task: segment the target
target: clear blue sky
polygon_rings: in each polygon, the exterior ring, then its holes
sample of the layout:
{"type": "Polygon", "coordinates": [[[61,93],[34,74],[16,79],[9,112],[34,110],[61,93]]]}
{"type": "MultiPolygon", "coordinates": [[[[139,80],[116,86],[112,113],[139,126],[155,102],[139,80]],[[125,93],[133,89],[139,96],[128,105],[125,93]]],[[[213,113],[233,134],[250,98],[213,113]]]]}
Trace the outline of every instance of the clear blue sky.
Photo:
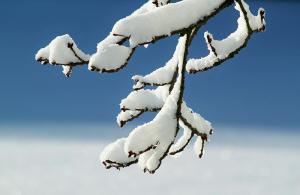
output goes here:
{"type": "MultiPolygon", "coordinates": [[[[147,48],[139,48],[126,69],[116,74],[100,74],[89,72],[86,67],[76,69],[72,78],[66,79],[61,73],[61,69],[40,65],[34,61],[34,55],[39,48],[43,47],[56,36],[68,33],[72,36],[82,50],[91,53],[95,51],[97,42],[103,39],[110,31],[115,21],[129,14],[136,8],[141,5],[143,1],[119,0],[110,1],[92,0],[77,1],[63,0],[29,0],[25,1],[5,0],[0,2],[0,55],[1,59],[0,82],[0,123],[19,123],[26,122],[37,123],[42,121],[57,122],[98,122],[111,123],[115,121],[121,99],[127,96],[133,83],[130,78],[136,74],[145,74],[164,64],[172,54],[176,43],[176,37],[161,41],[147,48]]],[[[296,1],[252,1],[248,1],[254,11],[261,6],[267,10],[267,19],[268,25],[267,32],[254,35],[247,48],[236,57],[217,68],[208,72],[195,75],[188,75],[185,98],[192,108],[216,124],[262,126],[287,127],[298,127],[300,123],[300,65],[299,61],[300,51],[299,45],[300,41],[300,4],[296,1]]],[[[237,14],[231,6],[202,28],[190,51],[190,57],[197,57],[207,55],[206,46],[203,39],[203,32],[207,30],[215,34],[215,38],[222,38],[235,30],[237,14]]]]}

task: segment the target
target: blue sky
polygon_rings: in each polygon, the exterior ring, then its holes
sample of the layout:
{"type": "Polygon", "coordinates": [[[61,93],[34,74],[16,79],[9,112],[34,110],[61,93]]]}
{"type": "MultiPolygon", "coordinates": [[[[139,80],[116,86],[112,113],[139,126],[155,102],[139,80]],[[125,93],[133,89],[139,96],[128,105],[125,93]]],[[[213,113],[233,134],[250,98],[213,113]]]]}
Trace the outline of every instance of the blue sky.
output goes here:
{"type": "MultiPolygon", "coordinates": [[[[83,1],[53,0],[37,0],[19,1],[0,1],[0,54],[1,58],[0,85],[0,123],[19,123],[28,122],[32,123],[47,122],[94,122],[113,123],[118,112],[121,99],[127,96],[131,89],[132,84],[131,77],[136,74],[145,74],[163,65],[172,55],[176,42],[176,36],[159,42],[147,49],[139,48],[126,69],[116,74],[99,74],[89,71],[85,68],[77,68],[71,79],[66,79],[61,73],[61,69],[40,65],[34,61],[34,56],[37,50],[47,44],[56,36],[68,33],[72,36],[82,50],[92,54],[95,50],[97,42],[103,39],[110,31],[115,21],[129,14],[140,5],[142,1],[117,0],[113,1],[87,0],[83,1]]],[[[248,1],[253,11],[262,6],[267,10],[267,32],[254,35],[249,44],[238,56],[215,69],[204,73],[193,75],[188,75],[185,99],[192,108],[216,124],[283,127],[298,127],[300,123],[300,68],[299,64],[300,48],[300,28],[299,24],[300,12],[300,4],[296,1],[248,1]]],[[[203,27],[191,48],[190,57],[199,57],[208,54],[203,38],[203,33],[207,30],[214,34],[216,38],[222,38],[235,30],[237,14],[233,7],[229,7],[203,27]]],[[[146,120],[153,116],[147,115],[146,120]]]]}

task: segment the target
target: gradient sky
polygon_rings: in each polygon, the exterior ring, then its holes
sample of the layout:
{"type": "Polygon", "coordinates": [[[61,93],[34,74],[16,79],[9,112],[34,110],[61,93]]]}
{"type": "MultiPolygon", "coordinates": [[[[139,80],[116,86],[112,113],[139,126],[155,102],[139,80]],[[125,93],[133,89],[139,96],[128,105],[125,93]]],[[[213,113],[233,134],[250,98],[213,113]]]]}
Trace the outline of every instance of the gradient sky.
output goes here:
{"type": "MultiPolygon", "coordinates": [[[[35,62],[34,56],[38,49],[45,46],[56,36],[69,33],[83,51],[90,53],[95,52],[97,42],[103,39],[110,31],[114,23],[119,19],[130,14],[133,10],[141,5],[143,1],[119,0],[110,1],[92,0],[79,1],[61,0],[29,0],[25,1],[3,0],[0,3],[0,55],[1,59],[0,84],[0,123],[9,123],[14,124],[26,122],[34,123],[45,122],[96,122],[113,123],[118,112],[121,99],[127,96],[133,84],[130,77],[136,74],[145,74],[161,66],[172,56],[176,43],[176,36],[159,42],[147,49],[139,48],[125,70],[115,74],[100,74],[89,72],[86,68],[77,68],[70,79],[66,79],[58,67],[43,66],[35,62]]],[[[254,35],[247,46],[238,56],[219,67],[210,71],[193,75],[188,75],[185,99],[192,108],[216,124],[283,127],[298,127],[300,123],[300,65],[299,61],[300,51],[299,45],[300,41],[300,4],[296,1],[253,1],[248,1],[253,11],[262,6],[267,10],[267,32],[254,35]]],[[[229,7],[203,27],[193,44],[190,53],[190,57],[198,57],[206,55],[207,51],[202,32],[209,31],[214,34],[216,39],[223,38],[236,29],[237,12],[231,7],[229,7]]]]}

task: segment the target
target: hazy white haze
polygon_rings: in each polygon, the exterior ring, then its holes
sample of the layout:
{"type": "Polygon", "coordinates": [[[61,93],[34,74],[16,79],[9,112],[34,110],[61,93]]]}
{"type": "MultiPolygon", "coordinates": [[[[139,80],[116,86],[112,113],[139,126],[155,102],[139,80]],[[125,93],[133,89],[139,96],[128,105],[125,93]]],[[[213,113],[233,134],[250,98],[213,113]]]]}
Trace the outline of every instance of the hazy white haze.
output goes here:
{"type": "Polygon", "coordinates": [[[24,128],[18,127],[3,127],[1,128],[0,145],[0,195],[90,195],[94,194],[111,195],[119,194],[128,195],[142,194],[147,195],[172,195],[177,194],[202,195],[280,195],[284,194],[293,195],[300,194],[300,150],[299,135],[289,131],[269,131],[265,129],[225,128],[217,128],[214,136],[206,148],[206,152],[202,160],[197,159],[190,148],[175,160],[171,158],[167,159],[155,175],[144,174],[136,167],[120,170],[107,170],[99,163],[98,156],[105,145],[120,134],[126,134],[122,130],[118,131],[113,128],[101,127],[60,127],[48,127],[47,133],[40,134],[46,130],[37,126],[24,128]],[[115,136],[100,137],[106,133],[111,130],[115,136]]]}

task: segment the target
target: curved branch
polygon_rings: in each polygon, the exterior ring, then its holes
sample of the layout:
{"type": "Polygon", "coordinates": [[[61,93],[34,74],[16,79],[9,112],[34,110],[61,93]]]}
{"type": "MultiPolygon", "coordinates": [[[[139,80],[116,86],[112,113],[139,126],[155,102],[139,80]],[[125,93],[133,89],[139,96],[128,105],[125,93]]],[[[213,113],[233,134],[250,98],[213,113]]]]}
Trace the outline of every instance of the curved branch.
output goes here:
{"type": "Polygon", "coordinates": [[[180,119],[179,124],[181,128],[182,126],[183,130],[183,134],[178,140],[175,144],[174,143],[170,149],[169,154],[170,155],[175,155],[182,152],[186,147],[192,139],[194,135],[194,134],[180,119]]]}
{"type": "Polygon", "coordinates": [[[194,73],[206,71],[213,68],[218,66],[224,62],[232,58],[237,54],[244,48],[247,46],[249,40],[254,32],[259,32],[264,31],[266,27],[265,18],[265,12],[262,8],[258,10],[258,14],[259,15],[255,16],[250,12],[249,7],[243,0],[236,0],[236,9],[240,12],[240,16],[238,20],[238,27],[236,31],[230,35],[226,39],[220,40],[222,41],[215,40],[211,34],[207,32],[203,35],[207,43],[208,48],[210,52],[208,56],[200,59],[189,59],[187,66],[187,71],[190,73],[194,73]]]}
{"type": "Polygon", "coordinates": [[[86,63],[90,62],[83,59],[81,59],[83,58],[78,55],[80,54],[76,54],[78,53],[74,50],[74,43],[68,43],[67,46],[73,53],[78,60],[83,64],[88,64],[86,63]]]}
{"type": "Polygon", "coordinates": [[[108,160],[102,162],[106,169],[115,168],[119,170],[121,169],[119,168],[125,168],[137,163],[138,161],[138,159],[128,162],[124,163],[121,163],[108,160]]]}

